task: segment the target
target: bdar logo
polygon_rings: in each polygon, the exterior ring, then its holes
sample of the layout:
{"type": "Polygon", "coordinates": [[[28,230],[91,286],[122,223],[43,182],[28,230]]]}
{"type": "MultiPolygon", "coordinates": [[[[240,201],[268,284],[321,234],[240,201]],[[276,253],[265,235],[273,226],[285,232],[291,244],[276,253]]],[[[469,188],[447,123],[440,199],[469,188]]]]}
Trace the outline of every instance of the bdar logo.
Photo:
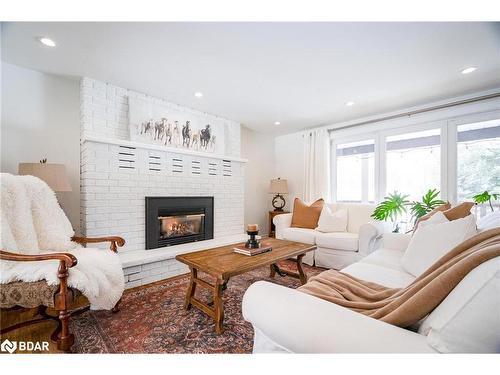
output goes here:
{"type": "Polygon", "coordinates": [[[7,352],[11,353],[11,354],[15,352],[17,348],[17,342],[11,342],[11,341],[7,339],[5,340],[4,340],[0,346],[0,350],[3,352],[7,352]]]}

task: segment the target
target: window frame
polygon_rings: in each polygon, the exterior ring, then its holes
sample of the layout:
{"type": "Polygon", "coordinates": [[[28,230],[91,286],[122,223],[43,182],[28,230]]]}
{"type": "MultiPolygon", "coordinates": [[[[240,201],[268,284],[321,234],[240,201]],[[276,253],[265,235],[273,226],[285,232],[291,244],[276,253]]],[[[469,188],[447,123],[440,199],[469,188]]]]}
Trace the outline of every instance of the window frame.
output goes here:
{"type": "MultiPolygon", "coordinates": [[[[330,136],[330,168],[331,198],[333,202],[337,202],[336,161],[336,146],[340,144],[374,139],[375,175],[375,198],[376,202],[382,201],[385,195],[387,175],[387,159],[386,155],[387,137],[434,129],[440,129],[440,186],[441,198],[452,203],[457,203],[457,157],[457,126],[479,122],[500,119],[500,110],[494,109],[474,113],[462,114],[454,116],[450,113],[446,114],[429,114],[422,116],[416,122],[418,116],[398,119],[374,124],[374,129],[364,133],[365,125],[358,128],[332,130],[330,136]]],[[[490,103],[482,104],[480,105],[489,105],[490,103]]]]}

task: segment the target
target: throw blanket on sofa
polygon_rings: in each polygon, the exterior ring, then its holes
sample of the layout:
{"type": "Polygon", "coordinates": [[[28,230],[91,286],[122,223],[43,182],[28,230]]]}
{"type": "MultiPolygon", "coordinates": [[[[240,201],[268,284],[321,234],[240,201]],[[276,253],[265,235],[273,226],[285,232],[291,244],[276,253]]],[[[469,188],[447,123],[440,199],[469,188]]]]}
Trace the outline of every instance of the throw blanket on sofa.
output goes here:
{"type": "Polygon", "coordinates": [[[480,233],[470,238],[454,248],[405,288],[389,288],[374,283],[361,280],[335,270],[328,270],[312,278],[304,285],[297,289],[301,291],[329,301],[379,320],[401,327],[407,327],[419,321],[435,309],[467,274],[480,264],[500,255],[500,228],[494,228],[480,233]]]}
{"type": "MultiPolygon", "coordinates": [[[[108,249],[84,248],[70,240],[74,233],[69,221],[59,205],[54,193],[44,181],[32,176],[18,176],[2,173],[0,177],[1,181],[1,226],[0,245],[3,250],[15,253],[28,254],[37,254],[55,252],[67,252],[76,256],[78,263],[69,270],[68,285],[80,291],[88,298],[92,309],[112,309],[120,298],[124,290],[124,276],[119,256],[108,249]]],[[[20,262],[0,260],[0,283],[4,284],[16,281],[31,282],[45,280],[51,285],[59,285],[57,274],[59,262],[55,260],[26,262],[20,262]]]]}

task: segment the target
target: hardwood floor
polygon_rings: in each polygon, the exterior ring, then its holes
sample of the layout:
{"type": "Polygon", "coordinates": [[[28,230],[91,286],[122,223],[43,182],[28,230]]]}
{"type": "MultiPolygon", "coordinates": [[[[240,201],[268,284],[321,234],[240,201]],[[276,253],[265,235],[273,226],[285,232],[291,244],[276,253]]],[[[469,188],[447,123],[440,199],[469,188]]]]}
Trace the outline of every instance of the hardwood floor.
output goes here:
{"type": "MultiPolygon", "coordinates": [[[[57,322],[55,321],[48,320],[43,322],[18,329],[3,335],[1,335],[1,340],[8,339],[12,341],[25,341],[40,342],[47,341],[49,344],[49,353],[61,353],[63,352],[58,350],[56,344],[50,340],[50,336],[57,326],[57,322]]],[[[0,312],[0,325],[2,328],[10,326],[17,323],[32,320],[38,309],[31,309],[23,311],[4,311],[0,312]]],[[[87,302],[86,297],[79,297],[76,303],[76,307],[84,306],[87,302]]],[[[38,351],[31,352],[27,351],[22,353],[26,353],[47,354],[46,350],[42,352],[38,351]]],[[[52,315],[56,315],[55,311],[49,308],[47,312],[52,315]]]]}

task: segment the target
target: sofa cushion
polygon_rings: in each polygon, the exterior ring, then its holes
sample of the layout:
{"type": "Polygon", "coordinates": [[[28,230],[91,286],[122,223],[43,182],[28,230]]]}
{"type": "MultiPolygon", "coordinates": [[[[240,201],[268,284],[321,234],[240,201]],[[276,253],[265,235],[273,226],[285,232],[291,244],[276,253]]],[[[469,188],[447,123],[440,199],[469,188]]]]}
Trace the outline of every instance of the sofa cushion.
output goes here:
{"type": "Polygon", "coordinates": [[[425,320],[420,327],[419,333],[427,335],[429,344],[440,352],[453,352],[457,353],[472,352],[482,353],[491,352],[498,352],[500,345],[500,293],[500,257],[496,257],[480,265],[471,271],[450,293],[446,298],[425,320]]]}
{"type": "Polygon", "coordinates": [[[348,211],[345,209],[340,209],[336,211],[332,211],[328,205],[324,205],[319,218],[318,225],[316,230],[327,233],[334,232],[345,232],[347,228],[348,220],[348,211]]]}
{"type": "Polygon", "coordinates": [[[293,214],[292,218],[291,227],[306,228],[313,229],[317,227],[322,208],[324,203],[323,199],[319,199],[314,202],[310,205],[308,205],[303,202],[298,198],[295,198],[294,203],[293,214]]]}
{"type": "Polygon", "coordinates": [[[471,215],[471,211],[472,207],[476,204],[473,202],[464,202],[443,212],[447,219],[451,221],[463,218],[467,216],[471,215]]]}
{"type": "Polygon", "coordinates": [[[415,280],[415,277],[405,272],[378,265],[367,263],[357,262],[341,270],[342,272],[363,280],[372,282],[391,288],[402,288],[407,286],[415,280]]]}
{"type": "Polygon", "coordinates": [[[451,205],[448,201],[447,203],[441,205],[435,208],[428,213],[418,218],[412,231],[416,231],[417,228],[420,223],[425,221],[432,217],[432,216],[438,212],[448,211],[451,207],[451,205]]]}
{"type": "Polygon", "coordinates": [[[377,250],[360,260],[359,262],[363,263],[367,263],[389,268],[395,270],[405,272],[401,264],[401,260],[404,254],[404,252],[398,250],[388,249],[383,248],[378,250],[377,250]]]}
{"type": "Polygon", "coordinates": [[[347,203],[333,203],[335,204],[328,204],[332,211],[336,211],[340,209],[346,209],[348,212],[348,220],[347,231],[353,233],[358,233],[361,226],[373,220],[371,216],[376,206],[373,204],[347,203]]]}
{"type": "Polygon", "coordinates": [[[475,217],[473,215],[460,219],[449,221],[444,217],[443,213],[438,212],[429,219],[421,223],[413,236],[403,257],[401,262],[404,270],[416,277],[420,275],[438,260],[456,246],[476,233],[475,217]],[[438,221],[442,215],[445,222],[438,221]]]}
{"type": "Polygon", "coordinates": [[[359,237],[357,233],[341,232],[326,233],[316,232],[316,243],[318,247],[321,247],[339,250],[348,251],[358,251],[359,245],[359,237]]]}
{"type": "Polygon", "coordinates": [[[310,244],[315,244],[315,237],[317,232],[313,229],[301,228],[295,228],[291,227],[289,228],[285,228],[282,233],[282,238],[286,240],[300,242],[310,244]]]}

